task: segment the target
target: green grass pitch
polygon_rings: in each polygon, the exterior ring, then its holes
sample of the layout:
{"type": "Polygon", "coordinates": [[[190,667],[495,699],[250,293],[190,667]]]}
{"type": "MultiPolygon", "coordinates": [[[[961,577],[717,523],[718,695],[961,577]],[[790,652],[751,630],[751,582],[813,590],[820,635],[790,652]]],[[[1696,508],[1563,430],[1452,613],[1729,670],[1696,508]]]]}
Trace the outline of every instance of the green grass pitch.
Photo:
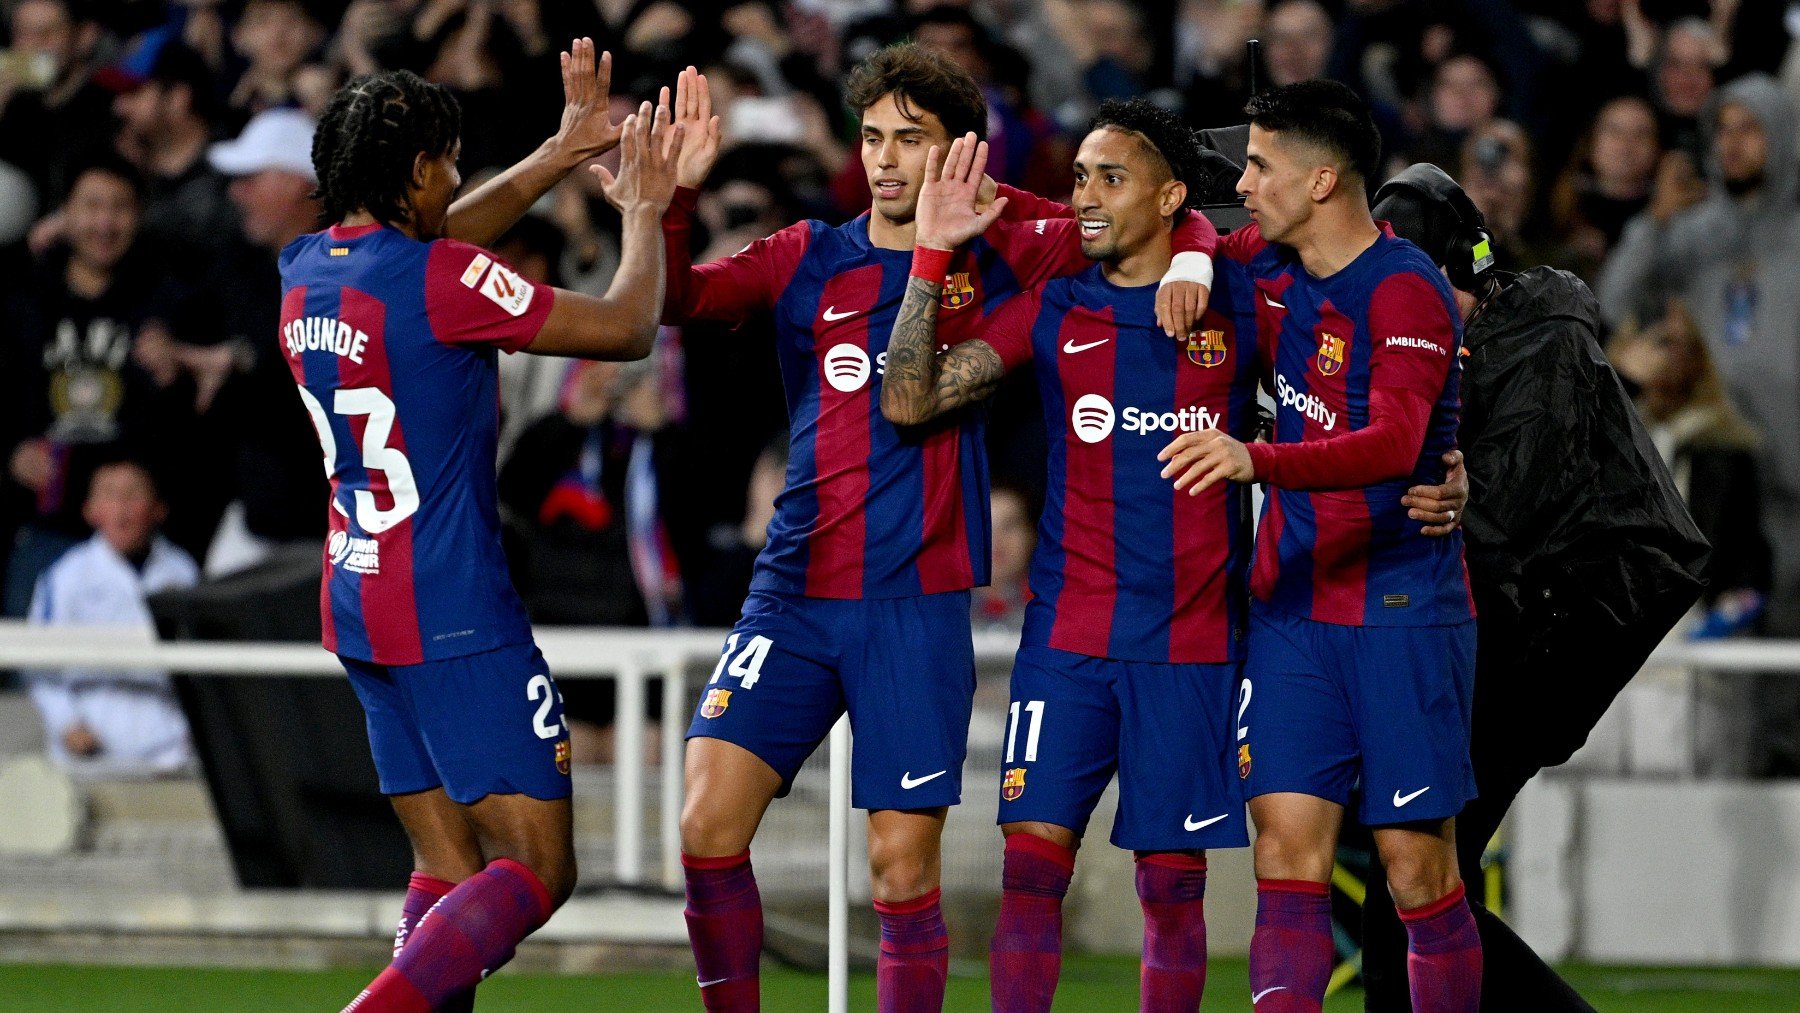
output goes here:
{"type": "MultiPolygon", "coordinates": [[[[0,964],[0,1008],[68,1013],[202,1013],[249,1010],[270,1013],[337,1010],[372,976],[373,970],[277,971],[0,964]]],[[[1688,1011],[1759,1013],[1800,1009],[1800,970],[1602,968],[1573,967],[1566,973],[1601,1013],[1688,1011]]],[[[577,978],[502,973],[480,988],[480,1011],[649,1010],[668,1013],[700,1008],[691,975],[671,971],[577,978]]],[[[1071,957],[1066,963],[1056,1003],[1058,1011],[1135,1011],[1137,963],[1124,957],[1071,957]]],[[[773,1011],[824,1009],[825,982],[822,976],[775,968],[764,968],[764,1008],[773,1011]]],[[[1207,1011],[1249,1009],[1246,963],[1220,959],[1209,969],[1207,1011]]],[[[946,1008],[955,1012],[988,1010],[985,978],[953,978],[946,1008]]],[[[864,974],[852,982],[852,1009],[874,1010],[874,981],[864,974]]],[[[1327,1011],[1361,1010],[1361,994],[1351,989],[1326,1002],[1327,1011]]]]}

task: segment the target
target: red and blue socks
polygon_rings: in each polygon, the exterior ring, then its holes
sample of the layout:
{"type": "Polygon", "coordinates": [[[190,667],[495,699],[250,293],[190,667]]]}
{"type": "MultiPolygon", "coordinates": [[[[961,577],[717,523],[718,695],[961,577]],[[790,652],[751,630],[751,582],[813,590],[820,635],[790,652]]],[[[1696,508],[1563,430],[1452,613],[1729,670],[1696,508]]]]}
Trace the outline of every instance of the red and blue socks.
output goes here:
{"type": "Polygon", "coordinates": [[[1309,881],[1259,879],[1257,919],[1250,952],[1250,977],[1253,1005],[1257,1013],[1320,1013],[1335,959],[1328,885],[1309,881]]]}
{"type": "Polygon", "coordinates": [[[1207,864],[1203,856],[1175,853],[1155,853],[1136,858],[1136,886],[1145,922],[1140,976],[1141,1010],[1162,1012],[1198,1011],[1205,985],[1207,952],[1204,907],[1207,864]]]}
{"type": "Polygon", "coordinates": [[[345,1013],[425,1013],[443,1008],[454,996],[469,990],[513,957],[517,944],[548,919],[555,906],[547,889],[529,868],[511,859],[499,859],[443,896],[409,932],[409,937],[391,964],[346,1008],[345,1013]]]}
{"type": "MultiPolygon", "coordinates": [[[[401,918],[396,929],[392,954],[397,957],[423,918],[440,900],[455,888],[455,883],[415,871],[410,877],[408,890],[404,899],[401,918]]],[[[439,1008],[442,1013],[469,1013],[473,1008],[473,988],[450,998],[439,1008]]]]}
{"type": "Polygon", "coordinates": [[[1465,897],[1465,888],[1460,882],[1449,894],[1424,907],[1398,911],[1409,938],[1407,966],[1414,1010],[1437,1013],[1473,1013],[1479,1008],[1483,955],[1477,927],[1465,897]]]}
{"type": "Polygon", "coordinates": [[[875,901],[874,907],[879,916],[881,936],[877,970],[878,1009],[883,1013],[939,1013],[943,1007],[948,969],[948,936],[940,905],[941,889],[934,889],[919,898],[895,903],[875,901]]]}
{"type": "Polygon", "coordinates": [[[1062,904],[1070,885],[1076,852],[1045,839],[1022,832],[1006,836],[1003,865],[1003,891],[998,923],[990,945],[990,974],[992,1009],[998,1013],[1041,1013],[1050,1009],[1060,972],[1062,939],[1062,904]]]}
{"type": "Polygon", "coordinates": [[[763,910],[748,850],[733,856],[708,858],[682,854],[687,900],[685,916],[704,1009],[717,1013],[753,1013],[760,1008],[759,966],[763,940],[763,910]]]}

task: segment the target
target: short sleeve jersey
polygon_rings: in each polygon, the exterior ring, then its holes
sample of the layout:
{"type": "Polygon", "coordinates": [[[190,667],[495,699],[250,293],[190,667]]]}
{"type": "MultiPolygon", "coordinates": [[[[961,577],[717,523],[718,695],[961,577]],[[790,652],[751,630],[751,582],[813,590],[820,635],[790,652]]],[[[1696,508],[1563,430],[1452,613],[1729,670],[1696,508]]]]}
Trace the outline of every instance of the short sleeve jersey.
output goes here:
{"type": "Polygon", "coordinates": [[[495,480],[499,405],[496,355],[528,346],[550,313],[554,290],[530,283],[491,254],[457,240],[417,241],[388,226],[336,227],[297,239],[283,251],[280,345],[320,438],[330,489],[321,596],[324,646],[342,656],[378,664],[407,665],[468,655],[530,640],[529,624],[502,555],[495,480]]]}
{"type": "MultiPolygon", "coordinates": [[[[826,598],[894,598],[961,590],[987,583],[991,559],[984,407],[974,406],[923,426],[900,428],[887,421],[878,408],[888,342],[910,276],[911,251],[879,248],[869,238],[869,213],[836,228],[815,220],[798,223],[719,261],[686,269],[684,243],[695,196],[680,190],[664,227],[671,246],[669,320],[707,319],[735,323],[772,310],[790,422],[790,454],[786,478],[752,581],[752,589],[826,598]]],[[[940,299],[937,337],[945,348],[973,338],[988,315],[1025,287],[1087,267],[1073,218],[1004,220],[954,254],[940,299]]],[[[1185,238],[1209,253],[1216,236],[1208,224],[1185,238]]]]}
{"type": "Polygon", "coordinates": [[[1247,271],[1255,287],[1255,308],[1266,381],[1276,402],[1274,443],[1325,441],[1368,426],[1371,389],[1386,388],[1421,398],[1431,406],[1422,448],[1410,475],[1366,487],[1331,491],[1268,490],[1259,526],[1250,587],[1258,599],[1289,614],[1344,625],[1421,626],[1456,624],[1474,615],[1459,531],[1440,538],[1425,537],[1399,500],[1411,484],[1439,484],[1445,476],[1441,456],[1455,447],[1459,412],[1461,321],[1448,284],[1424,251],[1384,229],[1374,244],[1343,269],[1324,279],[1313,278],[1290,248],[1264,241],[1254,223],[1221,241],[1219,258],[1247,271]]]}
{"type": "Polygon", "coordinates": [[[1245,582],[1250,546],[1248,488],[1223,482],[1197,496],[1175,490],[1156,455],[1177,434],[1216,428],[1250,440],[1256,425],[1257,361],[1253,318],[1233,311],[1244,293],[1227,272],[1217,272],[1209,308],[1195,335],[1185,342],[1172,341],[1155,322],[1156,286],[1122,287],[1109,282],[1097,263],[1077,276],[1052,280],[1018,297],[997,313],[982,336],[1010,367],[1034,360],[1049,445],[1047,494],[1030,572],[1031,590],[1022,643],[1112,659],[1168,663],[1220,663],[1243,658],[1245,582]]]}

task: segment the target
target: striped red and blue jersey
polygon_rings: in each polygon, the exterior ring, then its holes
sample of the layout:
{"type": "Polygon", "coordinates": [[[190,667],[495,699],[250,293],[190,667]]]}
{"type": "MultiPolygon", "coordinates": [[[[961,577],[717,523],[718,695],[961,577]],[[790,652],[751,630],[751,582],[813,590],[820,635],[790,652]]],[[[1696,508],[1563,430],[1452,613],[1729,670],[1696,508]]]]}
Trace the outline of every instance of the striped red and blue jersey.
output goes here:
{"type": "Polygon", "coordinates": [[[1455,447],[1459,412],[1461,319],[1446,281],[1426,253],[1383,228],[1375,243],[1346,267],[1323,279],[1312,277],[1291,248],[1266,242],[1254,223],[1222,240],[1219,261],[1245,267],[1253,280],[1264,381],[1276,403],[1273,446],[1252,448],[1260,479],[1269,460],[1310,461],[1318,474],[1303,482],[1271,481],[1259,524],[1250,586],[1257,599],[1290,615],[1344,625],[1397,626],[1452,625],[1473,617],[1460,531],[1438,538],[1424,536],[1400,501],[1409,486],[1443,482],[1442,455],[1455,447]],[[1404,405],[1416,409],[1416,416],[1390,409],[1385,433],[1408,431],[1389,476],[1360,485],[1343,479],[1368,463],[1357,457],[1374,444],[1361,438],[1332,444],[1370,429],[1372,398],[1383,406],[1404,405]],[[1404,415],[1408,426],[1392,426],[1404,415]]]}
{"type": "Polygon", "coordinates": [[[1022,642],[1095,657],[1163,663],[1220,663],[1242,659],[1246,601],[1245,581],[1251,543],[1248,487],[1225,482],[1193,497],[1161,476],[1158,452],[1179,433],[1217,428],[1246,440],[1254,438],[1258,375],[1253,318],[1233,311],[1245,285],[1217,270],[1209,310],[1187,342],[1171,341],[1155,320],[1156,286],[1122,287],[1108,281],[1098,263],[1080,274],[1039,285],[999,310],[982,335],[1010,367],[1035,360],[1049,448],[1047,493],[1031,568],[1031,591],[1022,642]]]}
{"type": "Polygon", "coordinates": [[[372,225],[303,235],[282,252],[281,347],[320,437],[331,488],[320,600],[324,646],[344,657],[383,665],[407,665],[468,655],[530,640],[528,620],[502,555],[495,477],[499,410],[497,350],[518,351],[533,340],[551,310],[553,289],[532,285],[486,251],[454,240],[417,241],[388,226],[372,225]]]}
{"type": "MultiPolygon", "coordinates": [[[[990,526],[984,407],[973,406],[923,426],[896,428],[879,411],[880,387],[890,333],[906,288],[913,253],[876,247],[870,242],[868,213],[836,228],[815,220],[798,223],[717,262],[690,267],[688,245],[696,193],[679,188],[665,223],[669,270],[665,318],[670,324],[701,319],[739,324],[757,313],[772,312],[790,422],[788,468],[751,589],[835,599],[892,598],[957,591],[989,582],[990,526]]],[[[938,338],[945,348],[973,338],[986,316],[1015,294],[1049,278],[1076,273],[1092,263],[1081,254],[1078,228],[1064,206],[1009,189],[1008,218],[954,254],[938,307],[938,338]]],[[[1176,248],[1211,254],[1218,236],[1204,220],[1180,230],[1176,248]]]]}

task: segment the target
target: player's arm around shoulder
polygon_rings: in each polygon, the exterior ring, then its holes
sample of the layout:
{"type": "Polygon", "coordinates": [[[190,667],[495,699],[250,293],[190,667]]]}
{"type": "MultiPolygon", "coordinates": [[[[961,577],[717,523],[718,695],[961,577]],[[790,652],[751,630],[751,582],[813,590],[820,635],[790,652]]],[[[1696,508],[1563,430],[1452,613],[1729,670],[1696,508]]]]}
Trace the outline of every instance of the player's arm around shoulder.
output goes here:
{"type": "Polygon", "coordinates": [[[665,290],[665,256],[661,219],[673,196],[676,183],[676,166],[684,139],[684,125],[671,122],[666,104],[653,112],[647,101],[623,126],[621,166],[617,177],[596,165],[606,198],[621,212],[623,235],[620,265],[606,294],[598,298],[559,289],[547,320],[525,350],[540,354],[611,360],[641,359],[652,350],[662,314],[665,290]]]}
{"type": "Polygon", "coordinates": [[[953,141],[943,157],[935,146],[928,152],[925,175],[916,210],[916,246],[908,285],[890,337],[882,383],[881,408],[885,418],[898,425],[916,425],[990,395],[1004,374],[1006,365],[993,347],[980,339],[964,342],[940,356],[936,352],[937,317],[944,276],[956,248],[978,237],[1003,214],[1008,199],[999,197],[982,210],[976,209],[988,148],[971,133],[953,141]]]}

